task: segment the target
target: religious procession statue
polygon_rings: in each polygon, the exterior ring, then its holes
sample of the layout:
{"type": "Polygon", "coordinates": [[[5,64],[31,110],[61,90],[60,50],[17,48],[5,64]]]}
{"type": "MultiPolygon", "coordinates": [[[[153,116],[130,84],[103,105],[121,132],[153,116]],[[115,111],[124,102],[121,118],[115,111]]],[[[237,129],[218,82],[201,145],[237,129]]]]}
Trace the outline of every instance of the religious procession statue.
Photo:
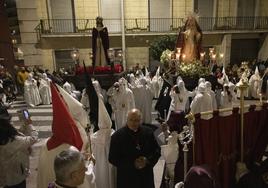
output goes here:
{"type": "Polygon", "coordinates": [[[108,54],[109,44],[109,40],[108,31],[107,27],[104,27],[103,22],[103,18],[101,17],[97,17],[96,20],[96,27],[93,28],[92,33],[92,50],[93,54],[92,63],[93,67],[100,66],[105,66],[110,64],[110,60],[108,54]]]}
{"type": "Polygon", "coordinates": [[[208,76],[210,74],[209,69],[206,65],[204,61],[204,57],[205,53],[202,48],[202,40],[203,36],[202,31],[197,21],[197,17],[194,13],[189,15],[186,20],[184,26],[180,30],[175,44],[175,48],[172,52],[168,49],[163,52],[160,59],[164,66],[164,73],[171,74],[177,76],[179,75],[183,77],[189,77],[193,78],[204,77],[208,76]]]}
{"type": "Polygon", "coordinates": [[[183,27],[179,32],[176,43],[176,47],[175,51],[181,55],[180,57],[183,61],[187,62],[191,62],[196,59],[200,60],[200,54],[202,51],[202,44],[201,46],[202,40],[202,31],[195,17],[196,16],[190,15],[187,19],[184,26],[183,27]],[[177,49],[182,49],[179,53],[177,49]]]}

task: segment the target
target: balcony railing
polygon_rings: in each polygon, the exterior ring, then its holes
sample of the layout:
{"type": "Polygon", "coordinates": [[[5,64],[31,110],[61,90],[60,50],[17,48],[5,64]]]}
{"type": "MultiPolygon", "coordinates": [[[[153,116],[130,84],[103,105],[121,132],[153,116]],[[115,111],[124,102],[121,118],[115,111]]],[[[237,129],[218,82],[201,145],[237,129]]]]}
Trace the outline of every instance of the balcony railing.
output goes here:
{"type": "MultiPolygon", "coordinates": [[[[203,31],[211,31],[234,30],[259,30],[268,29],[268,17],[199,17],[199,25],[203,31]]],[[[145,18],[137,18],[135,19],[125,19],[125,29],[126,33],[131,33],[162,32],[177,32],[180,28],[184,26],[184,18],[153,18],[149,19],[145,18]]],[[[80,33],[90,33],[95,25],[95,19],[51,19],[49,20],[40,20],[39,30],[40,34],[57,34],[80,33]]],[[[104,19],[104,24],[108,29],[110,33],[121,33],[121,19],[104,19]]]]}

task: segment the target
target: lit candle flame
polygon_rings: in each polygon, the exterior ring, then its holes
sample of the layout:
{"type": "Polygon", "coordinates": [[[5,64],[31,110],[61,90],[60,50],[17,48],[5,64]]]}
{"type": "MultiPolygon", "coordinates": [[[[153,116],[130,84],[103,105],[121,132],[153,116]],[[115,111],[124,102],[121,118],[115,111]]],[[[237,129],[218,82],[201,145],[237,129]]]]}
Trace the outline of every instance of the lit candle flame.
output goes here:
{"type": "Polygon", "coordinates": [[[185,60],[186,56],[184,53],[182,56],[183,60],[185,60]]]}

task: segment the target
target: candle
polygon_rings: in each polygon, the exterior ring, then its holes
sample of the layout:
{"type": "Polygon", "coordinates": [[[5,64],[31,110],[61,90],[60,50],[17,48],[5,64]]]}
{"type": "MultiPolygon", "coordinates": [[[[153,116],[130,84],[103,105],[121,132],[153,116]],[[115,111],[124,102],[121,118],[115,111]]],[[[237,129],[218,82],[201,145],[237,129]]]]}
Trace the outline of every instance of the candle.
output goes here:
{"type": "Polygon", "coordinates": [[[259,94],[260,98],[260,102],[262,105],[262,94],[261,93],[259,94]]]}
{"type": "Polygon", "coordinates": [[[182,56],[183,61],[184,59],[185,61],[186,56],[184,53],[182,56]]]}
{"type": "Polygon", "coordinates": [[[212,54],[212,60],[215,60],[216,58],[216,54],[212,54]]]}
{"type": "Polygon", "coordinates": [[[200,59],[203,60],[205,55],[205,52],[201,52],[200,55],[200,59]]]}
{"type": "Polygon", "coordinates": [[[178,61],[180,57],[180,53],[176,53],[176,58],[178,61]]]}

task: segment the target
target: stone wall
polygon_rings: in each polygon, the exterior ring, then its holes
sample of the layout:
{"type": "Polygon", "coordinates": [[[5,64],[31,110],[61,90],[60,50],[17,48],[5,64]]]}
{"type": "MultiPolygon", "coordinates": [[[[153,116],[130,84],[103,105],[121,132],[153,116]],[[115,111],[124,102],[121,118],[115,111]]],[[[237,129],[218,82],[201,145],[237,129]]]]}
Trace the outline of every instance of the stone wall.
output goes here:
{"type": "Polygon", "coordinates": [[[188,14],[193,12],[193,5],[194,7],[193,1],[185,0],[173,0],[173,17],[176,18],[183,18],[187,17],[188,14]]]}
{"type": "Polygon", "coordinates": [[[141,67],[145,65],[146,67],[149,66],[149,48],[147,47],[133,47],[131,48],[127,48],[126,51],[126,55],[127,69],[131,69],[130,68],[135,66],[138,62],[140,66],[141,67]]]}
{"type": "Polygon", "coordinates": [[[142,0],[125,0],[125,17],[126,19],[131,18],[148,18],[148,1],[142,0]]]}
{"type": "Polygon", "coordinates": [[[218,14],[217,12],[218,17],[232,17],[236,16],[237,12],[236,14],[237,6],[237,0],[218,0],[218,5],[217,10],[218,8],[218,14]]]}
{"type": "Polygon", "coordinates": [[[76,19],[94,19],[99,15],[98,12],[98,0],[76,0],[74,1],[75,9],[75,15],[76,19]]]}
{"type": "Polygon", "coordinates": [[[24,55],[24,62],[26,66],[31,66],[35,65],[42,66],[41,55],[37,49],[36,49],[35,45],[37,42],[37,36],[35,31],[35,27],[39,24],[39,16],[44,14],[40,8],[41,4],[38,4],[39,1],[33,0],[18,0],[16,1],[17,5],[17,12],[18,16],[19,24],[21,39],[21,44],[18,44],[24,55]],[[38,14],[38,10],[40,11],[38,14]]]}
{"type": "Polygon", "coordinates": [[[259,16],[268,16],[268,1],[266,0],[259,0],[259,16]]]}
{"type": "Polygon", "coordinates": [[[264,41],[263,42],[263,43],[259,51],[258,58],[259,59],[263,61],[266,61],[268,58],[268,36],[266,36],[264,41]]]}

